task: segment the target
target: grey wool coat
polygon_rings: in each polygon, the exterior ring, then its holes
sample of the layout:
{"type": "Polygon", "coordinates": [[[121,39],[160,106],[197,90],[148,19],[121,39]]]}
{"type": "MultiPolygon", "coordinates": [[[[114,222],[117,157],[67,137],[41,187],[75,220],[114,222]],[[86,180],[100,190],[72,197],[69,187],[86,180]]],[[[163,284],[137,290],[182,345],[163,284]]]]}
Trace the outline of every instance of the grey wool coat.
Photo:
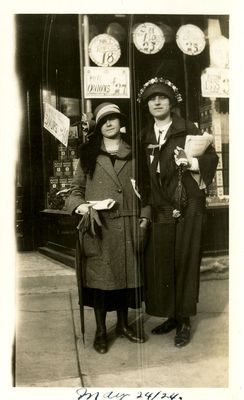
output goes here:
{"type": "Polygon", "coordinates": [[[131,147],[126,143],[122,141],[117,156],[114,167],[109,157],[105,154],[101,153],[97,156],[95,170],[92,179],[84,173],[79,162],[74,176],[69,197],[66,202],[66,208],[71,215],[79,205],[88,201],[104,200],[108,198],[115,200],[115,206],[110,210],[99,211],[99,216],[102,223],[101,238],[87,235],[86,240],[91,241],[90,252],[82,261],[83,286],[91,288],[106,290],[115,290],[119,289],[140,287],[142,283],[136,248],[136,243],[138,231],[139,216],[149,216],[150,210],[147,206],[140,208],[140,202],[134,191],[131,181],[133,174],[133,160],[131,156],[131,147]]]}

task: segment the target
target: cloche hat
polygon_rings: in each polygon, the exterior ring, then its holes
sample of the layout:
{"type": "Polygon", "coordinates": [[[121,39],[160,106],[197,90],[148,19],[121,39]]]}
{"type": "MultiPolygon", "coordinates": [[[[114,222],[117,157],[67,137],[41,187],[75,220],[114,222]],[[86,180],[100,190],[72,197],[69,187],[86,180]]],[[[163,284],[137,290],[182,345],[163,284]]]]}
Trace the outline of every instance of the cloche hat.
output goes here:
{"type": "Polygon", "coordinates": [[[149,100],[150,97],[157,94],[162,94],[166,96],[171,100],[172,104],[178,103],[182,101],[182,97],[180,93],[179,94],[179,89],[169,80],[162,77],[155,77],[146,82],[143,86],[139,92],[137,100],[140,103],[144,103],[149,100]]]}
{"type": "Polygon", "coordinates": [[[104,102],[97,106],[95,110],[94,109],[94,114],[96,126],[95,130],[97,131],[97,130],[101,125],[102,120],[106,117],[110,115],[117,115],[121,121],[123,127],[126,123],[126,116],[125,114],[121,112],[120,108],[116,104],[107,102],[104,102]]]}

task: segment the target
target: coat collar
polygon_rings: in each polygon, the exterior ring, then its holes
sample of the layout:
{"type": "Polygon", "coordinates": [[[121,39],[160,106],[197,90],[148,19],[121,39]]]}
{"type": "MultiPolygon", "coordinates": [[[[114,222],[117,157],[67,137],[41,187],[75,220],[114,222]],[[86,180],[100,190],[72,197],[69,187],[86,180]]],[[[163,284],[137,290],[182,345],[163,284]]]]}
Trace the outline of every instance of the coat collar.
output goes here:
{"type": "MultiPolygon", "coordinates": [[[[119,174],[122,169],[131,157],[132,150],[130,145],[123,141],[121,141],[114,166],[112,165],[111,161],[107,155],[103,153],[99,154],[97,158],[97,161],[106,172],[107,172],[117,185],[121,186],[118,177],[119,174]]],[[[104,152],[105,149],[103,145],[102,144],[101,148],[104,152]]]]}
{"type": "MultiPolygon", "coordinates": [[[[118,151],[117,156],[117,158],[123,160],[123,159],[127,159],[131,157],[132,150],[130,145],[124,141],[122,140],[121,140],[118,151]]],[[[106,152],[106,150],[103,142],[102,140],[101,149],[104,152],[106,152]]]]}
{"type": "Polygon", "coordinates": [[[117,158],[114,165],[114,169],[117,174],[118,175],[128,160],[129,159],[131,159],[132,154],[132,150],[130,145],[127,143],[123,141],[122,141],[119,147],[118,153],[117,154],[117,158]]]}
{"type": "MultiPolygon", "coordinates": [[[[186,133],[189,123],[181,117],[174,113],[171,114],[172,120],[172,122],[165,137],[165,140],[173,135],[187,134],[186,133]]],[[[150,124],[145,132],[144,141],[143,139],[144,143],[158,144],[157,143],[156,136],[154,132],[154,121],[151,121],[150,124]]]]}

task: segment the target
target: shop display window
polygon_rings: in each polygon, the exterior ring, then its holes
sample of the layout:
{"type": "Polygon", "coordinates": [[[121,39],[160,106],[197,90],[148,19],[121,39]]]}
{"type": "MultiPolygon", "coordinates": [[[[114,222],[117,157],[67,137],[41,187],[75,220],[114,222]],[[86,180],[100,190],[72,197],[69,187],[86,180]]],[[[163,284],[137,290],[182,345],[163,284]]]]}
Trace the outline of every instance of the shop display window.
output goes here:
{"type": "Polygon", "coordinates": [[[195,122],[202,132],[206,131],[214,135],[214,145],[219,156],[219,164],[214,181],[207,191],[208,205],[223,205],[228,204],[229,189],[229,163],[228,159],[229,149],[228,118],[229,114],[228,105],[228,90],[225,98],[208,97],[202,93],[201,80],[204,70],[211,67],[228,70],[228,19],[226,15],[217,17],[194,15],[187,16],[171,15],[96,15],[78,16],[79,28],[77,34],[79,41],[80,73],[80,82],[77,81],[77,87],[81,87],[80,98],[65,97],[60,95],[60,86],[56,87],[53,95],[44,90],[42,94],[43,102],[47,101],[58,104],[59,110],[70,119],[69,139],[67,148],[56,140],[53,146],[53,154],[48,155],[48,163],[46,188],[47,192],[47,209],[63,209],[62,205],[65,194],[70,185],[78,158],[78,147],[84,138],[79,124],[73,126],[74,120],[79,121],[82,112],[92,112],[99,102],[115,100],[130,117],[131,121],[132,134],[137,135],[146,118],[136,102],[137,93],[144,82],[155,76],[165,76],[175,83],[183,95],[184,101],[181,107],[174,111],[195,122]],[[119,68],[122,68],[122,74],[126,72],[123,68],[128,68],[128,82],[123,84],[119,68]],[[106,78],[106,74],[113,76],[113,81],[106,78]],[[130,95],[123,96],[127,90],[130,95]],[[54,194],[58,192],[58,200],[54,194]]]}
{"type": "Polygon", "coordinates": [[[50,22],[49,42],[45,60],[46,70],[42,84],[41,95],[42,121],[44,117],[44,104],[47,103],[68,118],[70,122],[67,145],[63,144],[42,126],[45,210],[41,210],[49,220],[50,230],[56,225],[55,232],[50,235],[50,242],[67,244],[68,236],[71,244],[74,227],[67,219],[58,218],[67,214],[65,202],[79,157],[79,145],[86,139],[81,124],[82,113],[92,113],[97,105],[103,101],[115,101],[128,117],[132,141],[138,136],[148,117],[137,102],[137,95],[143,84],[150,78],[163,76],[175,83],[183,97],[183,102],[173,111],[194,122],[202,132],[207,132],[213,134],[213,143],[220,159],[214,181],[206,191],[207,199],[208,219],[207,223],[219,238],[218,243],[206,243],[205,248],[214,251],[228,248],[229,163],[229,142],[228,35],[228,16],[174,15],[109,15],[93,14],[95,15],[57,16],[50,22]],[[219,237],[221,231],[226,233],[219,237]]]}
{"type": "MultiPolygon", "coordinates": [[[[44,130],[43,135],[46,150],[45,155],[48,160],[46,164],[46,208],[52,210],[65,210],[65,200],[68,194],[69,190],[78,161],[78,149],[81,142],[82,133],[80,127],[80,99],[60,97],[59,100],[60,110],[70,121],[68,136],[67,145],[63,144],[60,140],[49,133],[48,131],[44,130]]],[[[54,108],[57,101],[56,96],[50,92],[43,90],[42,93],[42,98],[43,110],[45,110],[45,104],[47,103],[54,108]]]]}

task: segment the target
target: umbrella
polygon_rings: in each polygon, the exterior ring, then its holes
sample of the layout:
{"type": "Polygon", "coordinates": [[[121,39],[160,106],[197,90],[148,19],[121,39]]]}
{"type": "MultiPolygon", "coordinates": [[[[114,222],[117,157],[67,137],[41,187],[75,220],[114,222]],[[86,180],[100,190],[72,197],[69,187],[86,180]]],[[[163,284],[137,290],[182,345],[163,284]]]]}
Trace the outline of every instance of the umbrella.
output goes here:
{"type": "Polygon", "coordinates": [[[76,249],[75,260],[76,277],[77,279],[78,292],[79,302],[80,315],[81,329],[83,344],[85,344],[84,334],[85,334],[84,312],[83,296],[82,289],[82,280],[83,282],[82,273],[82,259],[80,243],[79,232],[77,229],[76,249]]]}
{"type": "Polygon", "coordinates": [[[77,227],[76,252],[75,263],[77,283],[78,289],[79,303],[80,313],[81,329],[83,344],[85,344],[84,334],[85,334],[84,308],[83,293],[83,275],[82,270],[83,272],[83,266],[85,258],[83,249],[82,248],[83,244],[83,240],[84,234],[89,231],[94,237],[99,233],[98,229],[101,228],[102,224],[97,211],[91,207],[90,207],[88,212],[82,216],[77,227]]]}

